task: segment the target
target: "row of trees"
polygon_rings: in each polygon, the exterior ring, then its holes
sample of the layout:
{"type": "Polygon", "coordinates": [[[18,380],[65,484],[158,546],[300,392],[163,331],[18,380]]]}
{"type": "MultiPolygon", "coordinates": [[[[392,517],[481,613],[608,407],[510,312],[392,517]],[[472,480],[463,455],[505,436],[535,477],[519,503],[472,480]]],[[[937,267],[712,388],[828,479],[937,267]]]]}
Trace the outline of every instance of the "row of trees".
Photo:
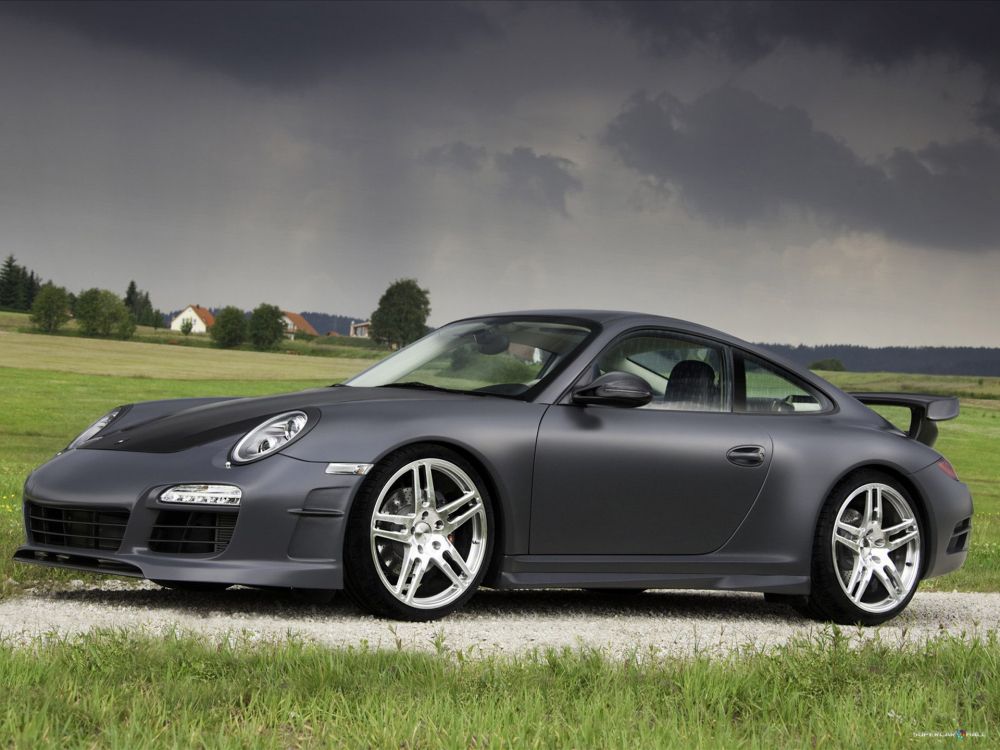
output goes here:
{"type": "MultiPolygon", "coordinates": [[[[148,293],[139,289],[133,279],[129,285],[123,298],[108,290],[96,288],[85,290],[77,296],[50,281],[39,285],[31,296],[30,310],[32,323],[38,330],[48,333],[54,333],[72,318],[76,319],[80,333],[85,336],[114,337],[127,340],[133,336],[138,324],[147,325],[158,328],[163,326],[163,313],[152,306],[148,293]]],[[[17,265],[13,256],[9,256],[3,267],[4,271],[14,269],[6,273],[0,281],[4,282],[21,274],[15,269],[23,269],[17,265]]],[[[36,278],[32,271],[26,278],[36,278]]]]}
{"type": "MultiPolygon", "coordinates": [[[[148,292],[139,289],[135,281],[131,280],[123,298],[106,289],[92,288],[75,295],[50,281],[42,284],[35,272],[17,264],[15,256],[9,255],[0,268],[0,307],[31,312],[31,319],[36,328],[52,334],[74,317],[83,335],[127,339],[133,337],[137,324],[160,328],[164,321],[164,314],[152,305],[148,292]]],[[[401,279],[392,283],[380,298],[378,308],[372,315],[371,334],[373,338],[394,348],[405,346],[426,334],[430,306],[428,290],[420,288],[415,279],[401,279]]],[[[255,350],[276,349],[285,336],[284,315],[278,306],[264,303],[253,310],[249,317],[237,307],[227,306],[217,313],[214,325],[208,329],[212,340],[220,348],[235,348],[249,342],[255,350]]]]}
{"type": "Polygon", "coordinates": [[[281,309],[274,305],[263,303],[254,309],[248,318],[242,310],[234,306],[226,306],[216,314],[214,324],[208,329],[213,342],[221,348],[236,348],[248,341],[255,350],[266,351],[275,349],[284,338],[286,330],[281,309]]]}
{"type": "Polygon", "coordinates": [[[126,308],[132,316],[137,324],[159,328],[163,326],[164,318],[163,312],[153,307],[148,292],[139,289],[133,279],[129,284],[123,301],[126,308]]]}
{"type": "Polygon", "coordinates": [[[29,311],[42,286],[41,281],[34,271],[16,263],[16,258],[9,254],[0,268],[0,307],[16,311],[29,311]]]}
{"type": "Polygon", "coordinates": [[[46,333],[54,333],[73,316],[76,320],[81,334],[87,336],[113,337],[123,339],[131,339],[136,329],[136,319],[121,297],[108,290],[93,288],[81,292],[79,296],[74,296],[64,288],[47,281],[40,289],[34,300],[31,310],[31,320],[35,327],[46,333]]]}
{"type": "MultiPolygon", "coordinates": [[[[380,299],[378,308],[372,315],[372,337],[395,348],[409,344],[426,334],[427,330],[426,322],[430,309],[428,290],[420,288],[415,279],[401,279],[390,285],[380,299]]],[[[214,324],[208,329],[212,341],[220,348],[235,348],[249,342],[254,349],[264,351],[276,348],[286,335],[282,311],[275,305],[261,304],[248,316],[236,306],[228,306],[216,312],[214,324]]]]}

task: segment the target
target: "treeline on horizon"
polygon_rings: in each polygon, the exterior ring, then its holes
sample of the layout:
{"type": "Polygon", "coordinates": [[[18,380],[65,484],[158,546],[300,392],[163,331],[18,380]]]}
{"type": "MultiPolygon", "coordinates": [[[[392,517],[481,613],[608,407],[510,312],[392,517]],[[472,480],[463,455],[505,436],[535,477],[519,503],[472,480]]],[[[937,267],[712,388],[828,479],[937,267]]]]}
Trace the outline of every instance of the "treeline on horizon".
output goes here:
{"type": "Polygon", "coordinates": [[[1000,348],[974,347],[880,347],[876,348],[854,345],[823,345],[817,346],[773,344],[761,344],[766,348],[806,368],[822,360],[837,360],[843,364],[845,370],[855,372],[890,372],[941,375],[1000,376],[1000,348]]]}

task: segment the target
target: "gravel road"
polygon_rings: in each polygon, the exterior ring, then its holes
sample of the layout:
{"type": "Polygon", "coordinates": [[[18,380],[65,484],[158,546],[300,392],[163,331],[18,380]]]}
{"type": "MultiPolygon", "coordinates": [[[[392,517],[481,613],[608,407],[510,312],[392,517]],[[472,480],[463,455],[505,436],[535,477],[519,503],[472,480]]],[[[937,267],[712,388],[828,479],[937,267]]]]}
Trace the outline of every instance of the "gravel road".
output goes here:
{"type": "MultiPolygon", "coordinates": [[[[765,603],[760,594],[677,591],[660,591],[625,597],[574,591],[482,591],[461,611],[441,621],[417,624],[380,620],[360,612],[344,595],[327,602],[309,595],[238,588],[211,594],[168,591],[149,583],[138,586],[105,581],[98,584],[76,581],[63,591],[26,594],[0,603],[0,641],[24,644],[46,634],[73,635],[96,629],[125,629],[154,634],[175,630],[215,639],[238,636],[267,641],[295,637],[332,646],[360,645],[433,651],[443,638],[444,647],[477,655],[512,655],[538,648],[595,647],[617,657],[638,650],[638,654],[690,655],[696,652],[722,654],[745,647],[769,648],[794,638],[822,635],[825,626],[803,619],[784,606],[765,603]]],[[[970,638],[1000,628],[1000,594],[919,593],[904,614],[881,628],[845,628],[853,642],[874,638],[890,643],[917,643],[944,633],[970,638]]]]}

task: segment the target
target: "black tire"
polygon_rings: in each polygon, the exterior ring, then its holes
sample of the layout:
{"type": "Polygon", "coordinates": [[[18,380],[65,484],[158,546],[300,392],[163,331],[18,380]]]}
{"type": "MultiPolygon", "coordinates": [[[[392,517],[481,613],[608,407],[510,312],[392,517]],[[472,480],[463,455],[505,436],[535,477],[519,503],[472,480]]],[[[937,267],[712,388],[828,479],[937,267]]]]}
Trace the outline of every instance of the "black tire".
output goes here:
{"type": "MultiPolygon", "coordinates": [[[[865,470],[854,474],[839,483],[830,494],[821,511],[814,540],[811,570],[811,593],[804,597],[793,597],[787,602],[806,617],[846,625],[878,625],[895,617],[908,605],[918,587],[925,557],[926,537],[919,506],[901,484],[889,475],[875,470],[865,470]],[[873,537],[863,536],[863,549],[894,556],[889,572],[902,565],[903,571],[900,581],[906,581],[906,588],[901,587],[896,599],[887,585],[874,576],[869,576],[871,583],[858,585],[859,601],[852,600],[845,589],[851,584],[843,558],[835,559],[834,549],[842,549],[832,541],[838,516],[852,508],[845,504],[865,487],[874,485],[891,490],[883,496],[890,501],[890,507],[878,521],[880,527],[873,537]],[[881,532],[882,520],[895,520],[909,523],[916,528],[917,538],[900,550],[885,552],[877,547],[891,547],[890,541],[881,532]],[[895,505],[902,502],[912,515],[911,519],[899,514],[895,505]],[[910,556],[903,562],[900,553],[910,556]],[[872,607],[881,607],[880,611],[872,611],[872,607]]],[[[845,550],[844,556],[856,554],[845,550]]]]}
{"type": "MultiPolygon", "coordinates": [[[[427,621],[442,617],[460,608],[475,594],[491,562],[495,537],[493,507],[487,486],[474,466],[458,453],[443,446],[418,444],[395,451],[371,470],[359,492],[349,516],[344,547],[344,581],[346,591],[360,607],[378,616],[407,621],[427,621]],[[395,573],[398,586],[410,553],[417,557],[418,523],[409,530],[403,524],[395,533],[411,533],[412,544],[397,540],[376,542],[372,533],[376,505],[386,508],[388,503],[404,503],[406,497],[403,476],[393,479],[405,468],[422,461],[442,462],[442,471],[457,471],[454,487],[448,485],[449,477],[435,474],[435,503],[427,508],[435,519],[437,509],[456,498],[445,496],[467,480],[477,493],[468,509],[475,510],[477,498],[481,502],[482,514],[478,514],[465,525],[475,525],[476,529],[457,528],[452,533],[428,531],[429,544],[445,543],[453,551],[466,550],[470,560],[476,558],[475,568],[470,567],[460,583],[449,583],[439,563],[425,557],[421,577],[414,591],[418,593],[428,588],[444,587],[436,596],[445,597],[455,596],[434,607],[433,602],[410,606],[391,590],[389,577],[395,573]],[[398,556],[398,573],[386,560],[398,556]],[[476,541],[476,530],[482,536],[476,541]],[[467,538],[454,538],[465,533],[467,538]]],[[[459,568],[451,563],[453,574],[459,575],[459,568]]],[[[416,497],[412,502],[415,515],[418,511],[416,497]]],[[[428,554],[421,545],[421,554],[428,554]]]]}
{"type": "Polygon", "coordinates": [[[167,581],[163,580],[153,580],[153,582],[162,587],[168,589],[189,592],[216,592],[228,589],[232,584],[212,582],[167,581]]]}

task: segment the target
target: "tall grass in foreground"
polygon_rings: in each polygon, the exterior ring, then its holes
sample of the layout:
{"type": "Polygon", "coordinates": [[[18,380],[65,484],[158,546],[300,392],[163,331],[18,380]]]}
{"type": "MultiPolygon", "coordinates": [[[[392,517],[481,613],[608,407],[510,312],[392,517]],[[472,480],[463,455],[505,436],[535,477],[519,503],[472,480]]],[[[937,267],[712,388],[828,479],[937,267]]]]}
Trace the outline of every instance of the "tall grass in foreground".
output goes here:
{"type": "Polygon", "coordinates": [[[644,654],[622,661],[609,660],[597,652],[543,652],[516,659],[470,659],[441,648],[437,655],[397,651],[333,650],[310,644],[209,643],[191,637],[144,638],[107,633],[35,644],[35,648],[0,647],[0,738],[15,747],[274,747],[375,748],[564,747],[586,748],[735,747],[899,747],[912,745],[921,732],[981,734],[983,746],[995,741],[1000,731],[1000,645],[994,637],[971,644],[944,638],[907,650],[874,642],[852,650],[841,632],[833,629],[820,640],[796,643],[768,653],[746,653],[725,658],[664,659],[644,654]]]}

